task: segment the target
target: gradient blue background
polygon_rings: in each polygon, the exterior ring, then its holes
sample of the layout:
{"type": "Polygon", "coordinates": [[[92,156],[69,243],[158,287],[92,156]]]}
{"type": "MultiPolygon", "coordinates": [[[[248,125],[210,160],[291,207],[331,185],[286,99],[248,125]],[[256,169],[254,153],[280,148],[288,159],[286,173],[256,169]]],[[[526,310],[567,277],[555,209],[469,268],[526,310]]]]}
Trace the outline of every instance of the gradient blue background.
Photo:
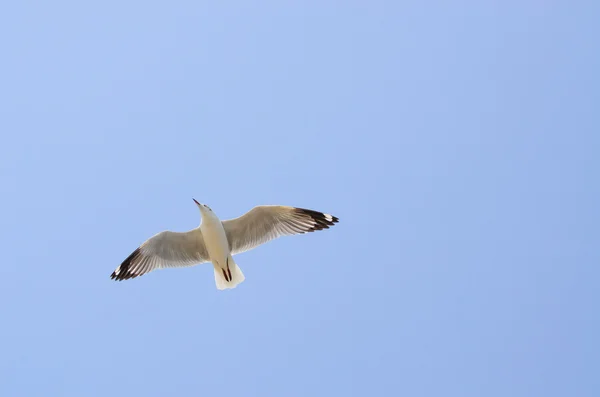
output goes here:
{"type": "Polygon", "coordinates": [[[0,9],[0,160],[3,261],[0,270],[0,395],[5,396],[523,396],[600,396],[599,300],[600,98],[599,2],[522,1],[398,2],[387,1],[201,2],[48,2],[12,1],[0,9]],[[211,265],[159,271],[120,284],[109,279],[111,273],[143,240],[164,229],[183,231],[197,226],[200,219],[192,197],[208,204],[222,218],[236,217],[257,204],[286,204],[330,212],[342,220],[334,229],[280,240],[236,257],[247,279],[235,291],[216,291],[211,265]]]}

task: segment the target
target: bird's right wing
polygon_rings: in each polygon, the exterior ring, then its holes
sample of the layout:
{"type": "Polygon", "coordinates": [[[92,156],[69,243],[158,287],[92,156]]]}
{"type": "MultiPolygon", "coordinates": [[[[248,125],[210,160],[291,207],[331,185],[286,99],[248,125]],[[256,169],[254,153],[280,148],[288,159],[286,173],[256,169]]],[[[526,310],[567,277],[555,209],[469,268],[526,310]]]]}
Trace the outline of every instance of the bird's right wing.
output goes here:
{"type": "Polygon", "coordinates": [[[300,208],[285,206],[264,205],[255,207],[240,217],[222,222],[230,245],[232,254],[236,254],[250,250],[262,244],[279,237],[289,235],[301,234],[318,230],[326,229],[338,222],[338,217],[316,211],[300,208]]]}
{"type": "Polygon", "coordinates": [[[155,235],[146,241],[125,259],[121,265],[112,273],[111,278],[119,281],[137,277],[154,270],[171,267],[178,267],[191,266],[209,261],[209,256],[201,233],[199,229],[195,229],[187,232],[178,232],[164,231],[155,235]]]}

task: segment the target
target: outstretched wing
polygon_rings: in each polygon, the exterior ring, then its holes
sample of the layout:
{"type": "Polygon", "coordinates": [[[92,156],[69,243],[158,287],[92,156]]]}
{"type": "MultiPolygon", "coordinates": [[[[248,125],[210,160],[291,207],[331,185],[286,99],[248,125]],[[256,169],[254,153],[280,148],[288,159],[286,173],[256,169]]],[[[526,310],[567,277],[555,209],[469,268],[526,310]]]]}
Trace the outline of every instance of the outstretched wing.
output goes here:
{"type": "Polygon", "coordinates": [[[230,245],[232,254],[236,254],[250,250],[269,241],[282,236],[300,234],[328,228],[340,220],[334,216],[311,210],[286,206],[257,206],[240,217],[222,222],[230,245]]]}
{"type": "Polygon", "coordinates": [[[112,273],[111,278],[119,281],[137,277],[154,270],[171,267],[180,267],[191,266],[209,261],[209,256],[206,249],[202,235],[199,229],[195,229],[187,232],[178,232],[164,231],[155,235],[146,241],[125,259],[121,265],[112,273]]]}

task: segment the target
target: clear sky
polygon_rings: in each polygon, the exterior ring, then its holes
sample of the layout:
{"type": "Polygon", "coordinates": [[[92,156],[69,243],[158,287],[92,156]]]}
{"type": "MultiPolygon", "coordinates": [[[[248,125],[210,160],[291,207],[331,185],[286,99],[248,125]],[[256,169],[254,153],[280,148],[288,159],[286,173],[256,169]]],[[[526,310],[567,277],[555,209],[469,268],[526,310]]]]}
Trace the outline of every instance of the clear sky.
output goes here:
{"type": "Polygon", "coordinates": [[[599,2],[532,1],[344,1],[200,2],[196,1],[4,2],[0,14],[0,160],[3,264],[0,268],[0,396],[499,396],[600,396],[599,290],[600,194],[600,55],[599,2]],[[143,241],[161,230],[185,231],[197,226],[201,218],[192,198],[208,204],[223,219],[236,217],[258,204],[284,204],[328,212],[340,217],[340,224],[323,232],[283,238],[236,257],[247,281],[231,291],[217,291],[211,265],[157,271],[119,284],[108,276],[143,241]]]}

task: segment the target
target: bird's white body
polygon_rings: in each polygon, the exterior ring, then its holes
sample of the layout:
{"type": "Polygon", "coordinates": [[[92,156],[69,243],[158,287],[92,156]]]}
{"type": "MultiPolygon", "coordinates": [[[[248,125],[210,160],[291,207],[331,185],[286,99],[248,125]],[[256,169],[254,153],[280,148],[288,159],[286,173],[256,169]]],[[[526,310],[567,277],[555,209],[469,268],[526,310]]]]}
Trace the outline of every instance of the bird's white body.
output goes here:
{"type": "Polygon", "coordinates": [[[202,218],[200,226],[187,232],[179,232],[163,231],[148,239],[127,257],[112,273],[111,278],[119,281],[137,277],[157,269],[190,266],[208,262],[213,264],[216,286],[220,290],[234,288],[246,278],[232,256],[255,248],[269,241],[282,236],[306,233],[326,229],[338,222],[338,218],[332,215],[296,207],[267,205],[256,207],[238,218],[221,221],[209,207],[194,200],[200,210],[202,218]]]}
{"type": "Polygon", "coordinates": [[[243,281],[245,277],[233,259],[230,249],[230,245],[225,230],[221,221],[214,212],[200,207],[202,215],[202,222],[199,228],[201,232],[205,246],[215,271],[215,280],[218,289],[233,288],[243,281]]]}
{"type": "Polygon", "coordinates": [[[222,223],[214,213],[205,213],[208,211],[203,211],[202,221],[200,228],[204,241],[212,263],[216,266],[224,267],[227,259],[230,255],[230,250],[228,241],[222,223]]]}

